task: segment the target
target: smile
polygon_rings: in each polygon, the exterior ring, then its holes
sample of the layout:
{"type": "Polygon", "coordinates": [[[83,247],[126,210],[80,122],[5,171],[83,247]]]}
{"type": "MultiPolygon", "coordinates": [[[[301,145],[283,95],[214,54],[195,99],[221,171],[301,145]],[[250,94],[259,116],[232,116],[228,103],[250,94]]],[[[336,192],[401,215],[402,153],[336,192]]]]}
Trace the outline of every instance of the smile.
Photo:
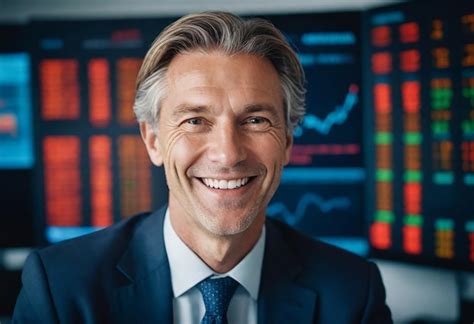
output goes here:
{"type": "Polygon", "coordinates": [[[230,180],[218,179],[205,178],[201,178],[202,181],[207,187],[217,189],[234,189],[239,188],[244,186],[248,183],[250,179],[249,177],[244,177],[246,178],[234,179],[230,180]]]}

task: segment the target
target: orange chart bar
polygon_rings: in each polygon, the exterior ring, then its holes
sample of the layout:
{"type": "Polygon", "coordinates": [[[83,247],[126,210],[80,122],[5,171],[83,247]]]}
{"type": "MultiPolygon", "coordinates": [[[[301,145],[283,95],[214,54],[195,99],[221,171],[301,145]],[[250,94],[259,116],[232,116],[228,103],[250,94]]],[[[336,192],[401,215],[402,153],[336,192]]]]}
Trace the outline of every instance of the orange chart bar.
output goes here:
{"type": "Polygon", "coordinates": [[[122,58],[117,61],[116,67],[117,71],[118,115],[118,120],[121,125],[128,126],[135,124],[135,116],[133,110],[133,106],[135,95],[135,82],[141,63],[141,59],[135,58],[122,58]]]}
{"type": "Polygon", "coordinates": [[[435,247],[435,253],[438,257],[443,258],[450,259],[455,256],[454,247],[454,232],[451,230],[437,230],[435,233],[435,247]]]}
{"type": "Polygon", "coordinates": [[[92,226],[104,227],[113,224],[113,206],[112,191],[111,148],[112,144],[109,136],[101,135],[91,136],[89,140],[90,172],[91,204],[91,222],[92,226]]]}
{"type": "Polygon", "coordinates": [[[120,179],[120,211],[121,217],[128,217],[139,212],[147,211],[151,209],[151,165],[144,145],[140,137],[135,135],[123,135],[118,138],[119,169],[120,179]]]}
{"type": "Polygon", "coordinates": [[[74,136],[48,136],[43,139],[43,154],[46,207],[46,221],[48,226],[77,226],[81,224],[82,216],[81,177],[80,172],[80,141],[78,137],[74,136]]]}
{"type": "Polygon", "coordinates": [[[45,120],[74,120],[79,118],[80,114],[80,104],[78,66],[78,61],[74,59],[46,59],[40,62],[39,67],[40,88],[41,92],[41,117],[45,120]]]}
{"type": "Polygon", "coordinates": [[[448,48],[444,47],[437,47],[439,48],[435,48],[432,50],[433,62],[434,67],[438,69],[442,69],[449,68],[451,64],[450,63],[450,52],[448,48]]]}
{"type": "Polygon", "coordinates": [[[97,127],[105,127],[110,123],[111,117],[111,94],[109,76],[110,78],[109,64],[106,59],[93,59],[89,61],[88,68],[89,90],[89,119],[91,124],[97,127]]]}

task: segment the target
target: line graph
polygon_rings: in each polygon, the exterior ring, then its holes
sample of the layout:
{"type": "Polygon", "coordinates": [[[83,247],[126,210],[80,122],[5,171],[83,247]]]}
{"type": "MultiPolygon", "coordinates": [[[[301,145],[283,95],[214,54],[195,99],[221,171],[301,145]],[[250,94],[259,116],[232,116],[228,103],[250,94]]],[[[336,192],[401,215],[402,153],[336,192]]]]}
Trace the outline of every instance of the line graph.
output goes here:
{"type": "Polygon", "coordinates": [[[307,114],[304,119],[302,125],[296,127],[294,131],[294,137],[300,137],[304,134],[304,129],[313,130],[323,135],[327,135],[335,124],[339,125],[344,123],[347,119],[349,114],[355,107],[359,100],[358,96],[359,88],[356,84],[351,84],[347,94],[342,105],[336,106],[334,110],[329,113],[324,119],[320,119],[320,118],[312,114],[307,114]]]}
{"type": "Polygon", "coordinates": [[[312,205],[317,206],[322,212],[326,214],[336,209],[347,209],[352,206],[350,199],[346,197],[335,197],[326,200],[320,196],[313,193],[306,193],[299,201],[294,212],[289,211],[285,204],[280,202],[271,203],[267,208],[267,214],[271,217],[276,217],[276,215],[280,215],[278,218],[286,221],[290,225],[294,225],[302,220],[308,208],[312,205]]]}

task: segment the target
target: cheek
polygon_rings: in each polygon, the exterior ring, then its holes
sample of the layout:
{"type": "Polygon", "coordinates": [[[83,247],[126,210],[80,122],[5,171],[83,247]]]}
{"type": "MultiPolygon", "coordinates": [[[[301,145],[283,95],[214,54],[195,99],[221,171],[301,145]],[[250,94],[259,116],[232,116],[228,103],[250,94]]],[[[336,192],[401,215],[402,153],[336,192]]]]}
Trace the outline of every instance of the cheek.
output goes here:
{"type": "Polygon", "coordinates": [[[257,156],[259,156],[262,161],[268,168],[272,168],[274,166],[284,165],[285,164],[287,152],[286,148],[286,140],[274,134],[269,138],[268,137],[257,142],[252,145],[254,154],[257,156]]]}
{"type": "Polygon", "coordinates": [[[168,155],[168,166],[174,169],[173,172],[183,173],[185,174],[187,170],[192,164],[196,159],[199,154],[201,144],[196,140],[184,135],[182,135],[174,138],[169,146],[168,155]]]}
{"type": "Polygon", "coordinates": [[[274,156],[278,155],[284,165],[285,162],[288,154],[289,148],[288,141],[287,137],[281,134],[276,133],[272,133],[272,140],[273,140],[270,146],[269,151],[272,151],[274,156]]]}

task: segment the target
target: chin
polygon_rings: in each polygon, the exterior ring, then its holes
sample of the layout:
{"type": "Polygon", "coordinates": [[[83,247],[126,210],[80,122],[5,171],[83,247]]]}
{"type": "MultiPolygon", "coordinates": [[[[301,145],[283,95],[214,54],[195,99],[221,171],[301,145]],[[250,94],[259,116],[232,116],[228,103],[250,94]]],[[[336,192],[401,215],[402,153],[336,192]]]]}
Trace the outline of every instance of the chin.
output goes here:
{"type": "MultiPolygon", "coordinates": [[[[251,210],[243,211],[244,216],[240,215],[233,217],[228,213],[224,218],[222,215],[218,215],[208,216],[212,213],[202,213],[198,217],[201,221],[201,225],[208,231],[213,234],[217,236],[226,236],[235,235],[241,233],[245,231],[255,222],[257,217],[259,213],[257,208],[252,208],[251,210]]],[[[236,214],[234,212],[230,214],[236,214]]]]}

